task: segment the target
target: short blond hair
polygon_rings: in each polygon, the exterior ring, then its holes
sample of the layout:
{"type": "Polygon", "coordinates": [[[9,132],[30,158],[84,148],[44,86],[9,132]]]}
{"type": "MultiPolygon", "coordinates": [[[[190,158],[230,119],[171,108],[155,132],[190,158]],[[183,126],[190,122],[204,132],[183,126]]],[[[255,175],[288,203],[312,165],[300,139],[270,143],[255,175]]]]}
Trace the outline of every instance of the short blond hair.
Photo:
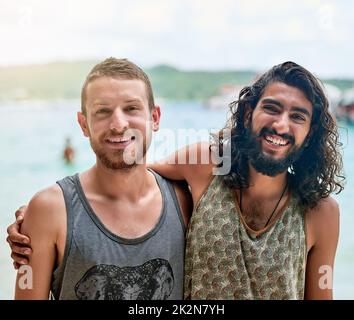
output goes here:
{"type": "Polygon", "coordinates": [[[147,92],[149,108],[150,112],[155,105],[154,100],[151,83],[146,73],[139,67],[127,59],[119,59],[111,57],[94,66],[86,78],[81,93],[81,110],[83,114],[86,114],[86,109],[85,105],[86,101],[86,89],[88,84],[92,81],[98,78],[103,77],[107,77],[127,79],[132,80],[136,79],[141,80],[145,83],[147,92]]]}

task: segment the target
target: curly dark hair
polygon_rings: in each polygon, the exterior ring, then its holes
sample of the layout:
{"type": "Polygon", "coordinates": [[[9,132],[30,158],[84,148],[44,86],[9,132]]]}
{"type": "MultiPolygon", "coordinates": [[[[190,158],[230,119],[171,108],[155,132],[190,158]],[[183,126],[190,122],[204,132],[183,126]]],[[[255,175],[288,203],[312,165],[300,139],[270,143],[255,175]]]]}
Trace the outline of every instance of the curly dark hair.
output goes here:
{"type": "Polygon", "coordinates": [[[337,125],[335,120],[329,111],[328,101],[323,91],[321,83],[314,75],[296,63],[288,61],[275,66],[258,78],[252,85],[244,87],[239,94],[239,99],[230,104],[231,117],[224,129],[231,129],[229,136],[218,135],[217,142],[221,151],[225,143],[231,147],[231,168],[229,173],[223,176],[227,187],[239,189],[249,187],[249,165],[247,156],[242,151],[241,142],[245,133],[245,117],[249,115],[249,111],[253,112],[266,87],[271,83],[280,82],[300,89],[312,104],[313,112],[309,139],[305,150],[289,169],[288,176],[289,189],[298,194],[302,205],[306,208],[314,208],[321,198],[325,198],[334,192],[338,193],[342,191],[345,179],[342,173],[342,158],[339,150],[342,145],[339,141],[339,135],[337,125]]]}

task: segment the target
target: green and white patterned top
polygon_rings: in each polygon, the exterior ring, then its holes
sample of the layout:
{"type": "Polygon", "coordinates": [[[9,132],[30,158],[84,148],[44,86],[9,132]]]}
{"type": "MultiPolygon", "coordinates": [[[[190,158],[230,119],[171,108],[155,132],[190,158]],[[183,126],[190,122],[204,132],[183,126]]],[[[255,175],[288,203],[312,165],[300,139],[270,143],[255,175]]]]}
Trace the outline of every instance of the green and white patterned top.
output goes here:
{"type": "Polygon", "coordinates": [[[287,202],[278,216],[269,226],[257,235],[252,234],[243,220],[233,194],[233,190],[226,186],[222,176],[215,176],[200,200],[191,218],[187,235],[185,263],[185,279],[184,298],[189,299],[304,299],[306,255],[307,257],[304,211],[298,204],[297,198],[293,195],[289,197],[287,202]]]}

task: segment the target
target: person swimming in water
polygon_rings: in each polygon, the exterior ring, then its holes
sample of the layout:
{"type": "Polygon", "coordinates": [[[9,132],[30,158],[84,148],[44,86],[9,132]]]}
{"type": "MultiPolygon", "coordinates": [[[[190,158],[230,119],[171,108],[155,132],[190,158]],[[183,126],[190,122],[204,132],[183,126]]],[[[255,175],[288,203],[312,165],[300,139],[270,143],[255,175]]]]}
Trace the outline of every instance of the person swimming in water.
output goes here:
{"type": "Polygon", "coordinates": [[[63,157],[67,165],[68,164],[72,164],[74,160],[74,158],[75,152],[73,146],[72,148],[71,140],[70,138],[66,138],[65,146],[63,154],[63,157]]]}

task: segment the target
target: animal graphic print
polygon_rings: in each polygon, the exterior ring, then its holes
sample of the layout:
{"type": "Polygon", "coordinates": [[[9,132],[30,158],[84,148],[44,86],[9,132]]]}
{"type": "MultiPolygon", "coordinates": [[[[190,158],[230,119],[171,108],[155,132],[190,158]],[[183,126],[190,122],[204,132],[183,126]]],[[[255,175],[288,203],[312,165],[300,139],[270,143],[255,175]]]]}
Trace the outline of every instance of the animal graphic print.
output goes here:
{"type": "Polygon", "coordinates": [[[174,278],[172,269],[168,261],[163,259],[154,259],[146,262],[142,265],[138,266],[120,268],[120,267],[113,265],[100,264],[90,268],[75,286],[75,292],[78,299],[83,300],[161,300],[169,298],[174,286],[174,278]]]}

